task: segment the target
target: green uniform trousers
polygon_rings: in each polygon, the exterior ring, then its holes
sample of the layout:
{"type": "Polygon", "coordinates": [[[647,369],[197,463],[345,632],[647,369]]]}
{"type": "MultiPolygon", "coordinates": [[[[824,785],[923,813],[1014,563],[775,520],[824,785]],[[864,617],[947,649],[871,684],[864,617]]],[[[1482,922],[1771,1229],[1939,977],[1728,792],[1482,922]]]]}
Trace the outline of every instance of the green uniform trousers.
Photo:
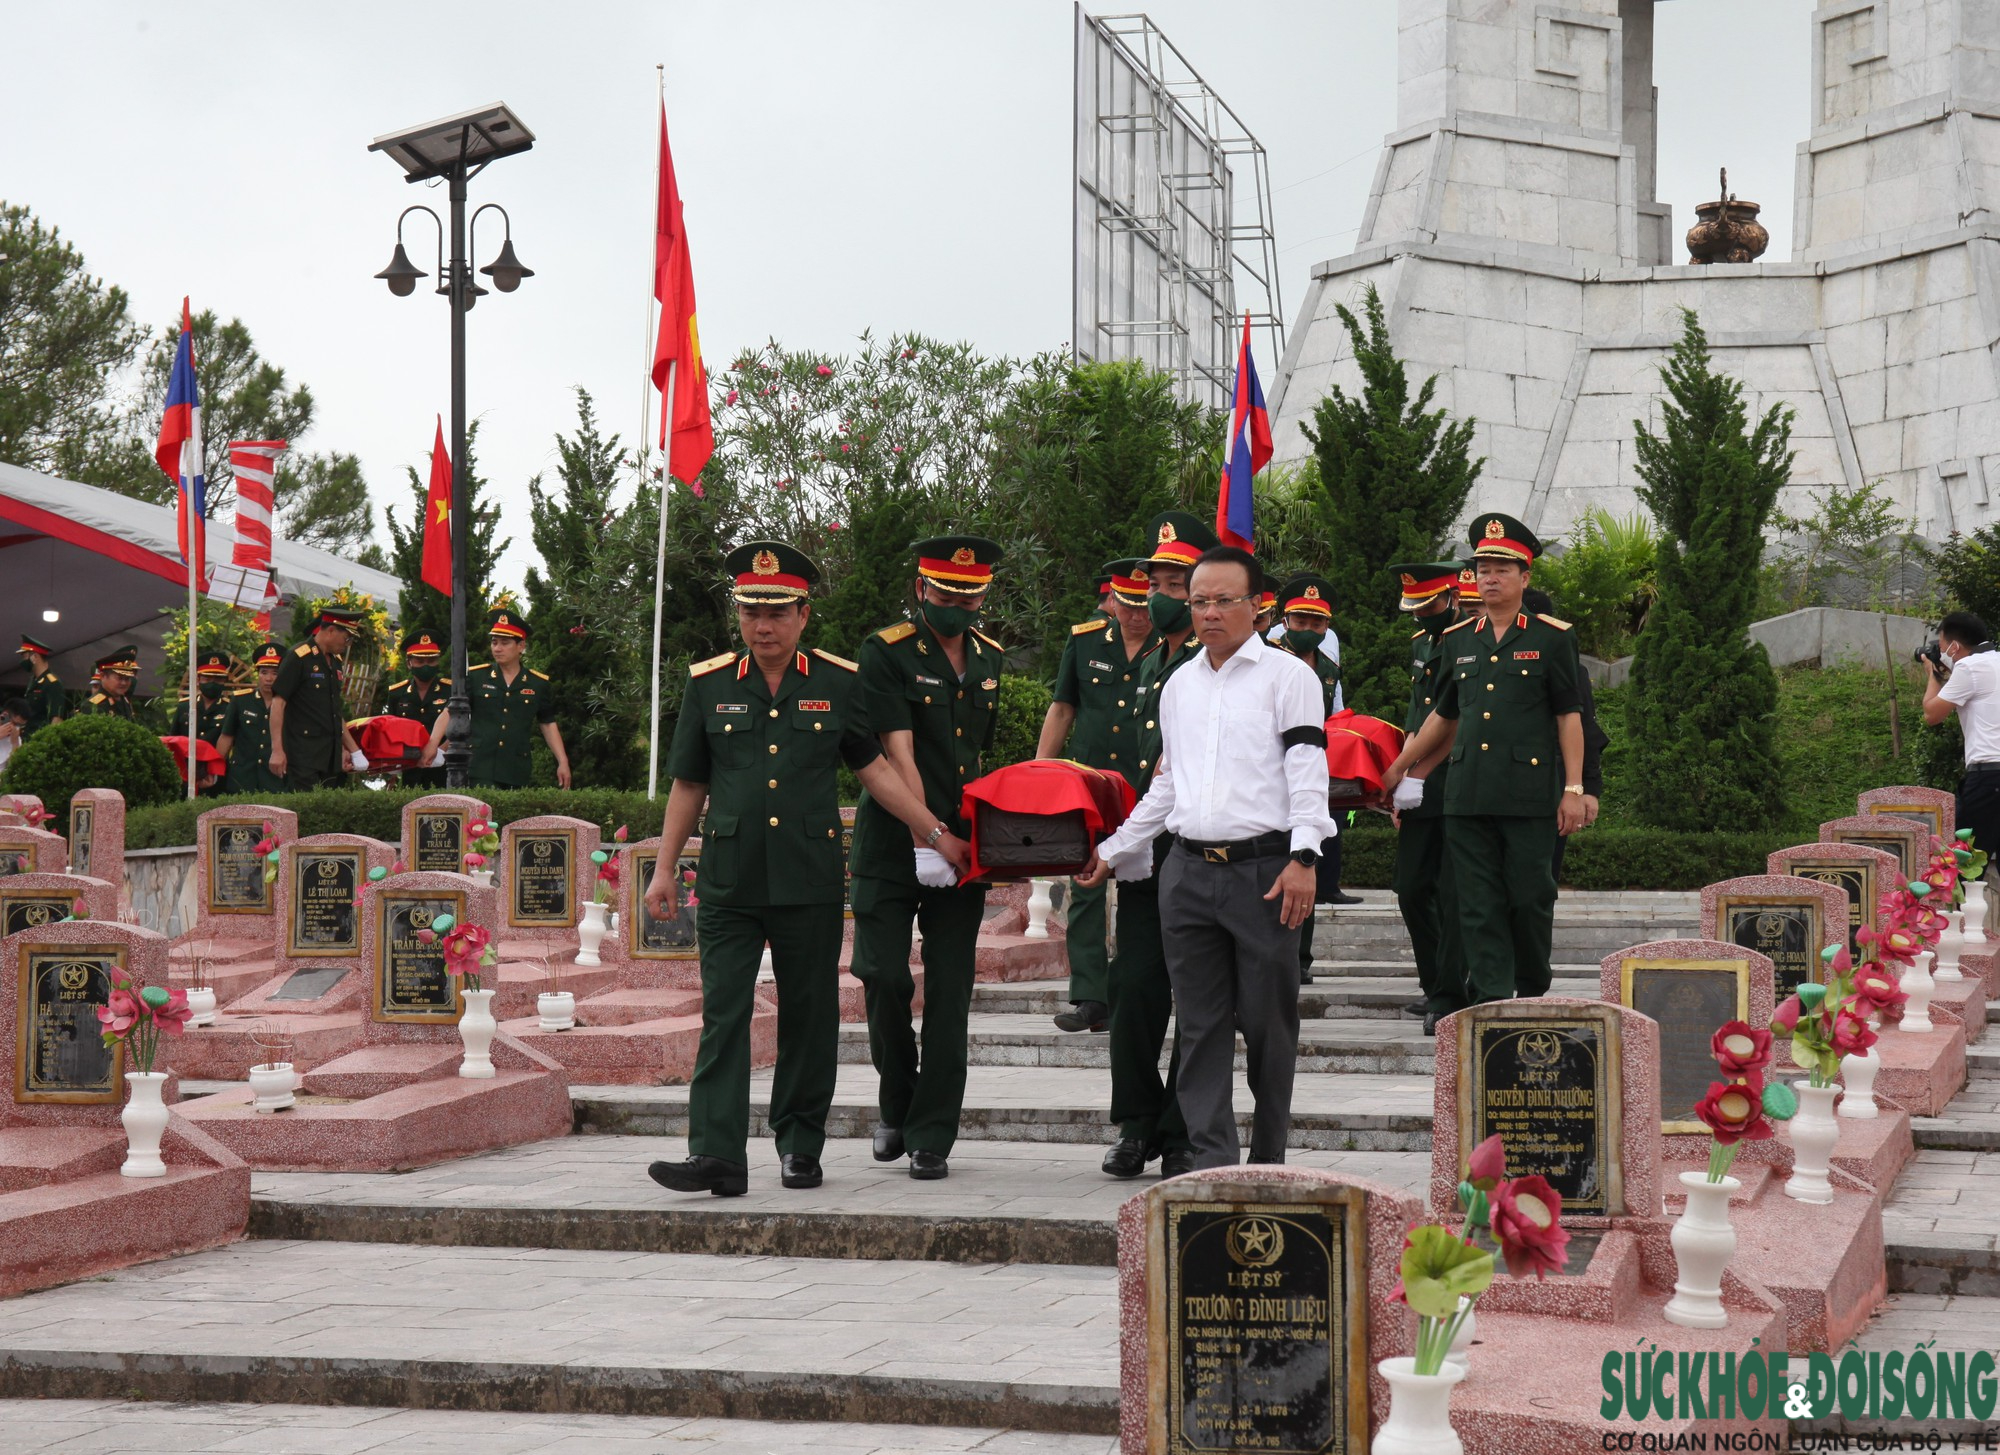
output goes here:
{"type": "Polygon", "coordinates": [[[1152,879],[1119,883],[1116,922],[1118,951],[1109,966],[1108,1035],[1112,1086],[1110,1115],[1123,1137],[1136,1139],[1163,1152],[1193,1147],[1176,1094],[1181,1051],[1177,1033],[1164,1082],[1159,1071],[1160,1054],[1168,1035],[1174,1007],[1163,947],[1157,874],[1152,879]]]}
{"type": "Polygon", "coordinates": [[[1067,915],[1066,950],[1069,969],[1068,998],[1073,1004],[1091,1001],[1108,1004],[1109,958],[1106,947],[1106,908],[1109,880],[1090,888],[1081,889],[1070,883],[1067,915]]]}
{"type": "Polygon", "coordinates": [[[1547,994],[1552,977],[1551,959],[1556,886],[1550,864],[1557,833],[1555,816],[1465,816],[1446,814],[1447,849],[1456,874],[1455,892],[1465,965],[1468,1004],[1547,994]]]}
{"type": "Polygon", "coordinates": [[[1441,816],[1402,819],[1391,885],[1413,947],[1420,987],[1425,997],[1425,1009],[1442,1017],[1467,1005],[1466,971],[1457,905],[1455,864],[1447,849],[1447,821],[1441,816]]]}
{"type": "Polygon", "coordinates": [[[906,1149],[948,1156],[957,1138],[967,1076],[969,1011],[976,966],[977,939],[984,912],[985,887],[933,888],[858,875],[850,881],[855,928],[852,971],[864,987],[872,1062],[879,1077],[878,1107],[883,1124],[902,1129],[906,1149]],[[909,966],[913,922],[921,929],[924,990],[921,1037],[911,1018],[916,984],[909,966]]]}
{"type": "Polygon", "coordinates": [[[778,999],[777,1052],[767,1118],[779,1152],[819,1157],[825,1141],[825,1123],[835,1090],[838,1028],[838,957],[844,931],[841,904],[734,907],[704,901],[699,907],[697,926],[703,995],[703,1024],[689,1096],[689,1151],[739,1165],[747,1164],[751,1062],[751,1027],[760,962],[765,945],[770,945],[778,999]]]}

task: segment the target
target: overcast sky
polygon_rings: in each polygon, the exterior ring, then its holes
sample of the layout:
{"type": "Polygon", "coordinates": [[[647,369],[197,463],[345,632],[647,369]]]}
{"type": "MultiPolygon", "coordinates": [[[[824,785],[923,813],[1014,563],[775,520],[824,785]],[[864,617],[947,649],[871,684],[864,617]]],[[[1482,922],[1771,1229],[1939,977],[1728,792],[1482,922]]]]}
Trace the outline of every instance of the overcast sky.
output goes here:
{"type": "MultiPolygon", "coordinates": [[[[470,317],[470,410],[482,420],[482,470],[496,483],[515,542],[501,573],[516,585],[526,564],[526,479],[554,468],[553,432],[573,424],[572,387],[589,388],[609,426],[630,438],[638,430],[654,181],[654,63],[666,65],[670,122],[694,252],[703,347],[713,369],[762,339],[840,351],[867,327],[968,339],[990,353],[1024,354],[1065,344],[1070,331],[1072,7],[1068,0],[729,0],[452,5],[352,0],[336,5],[0,0],[10,64],[0,96],[0,199],[28,205],[82,248],[92,270],[129,290],[140,318],[157,326],[177,314],[180,297],[245,321],[265,355],[315,392],[319,420],[302,447],[356,451],[378,500],[405,509],[403,467],[422,458],[449,397],[446,304],[426,291],[398,300],[370,276],[387,263],[399,209],[443,195],[405,184],[393,163],[365,149],[373,136],[489,101],[506,100],[538,136],[532,153],[500,162],[473,182],[473,199],[507,206],[520,258],[539,273],[512,296],[490,295],[470,317]]],[[[1144,7],[1268,149],[1286,315],[1295,325],[1313,263],[1350,250],[1382,137],[1394,127],[1395,0],[1153,0],[1144,7]]],[[[1660,190],[1683,233],[1726,164],[1737,194],[1763,203],[1773,259],[1789,256],[1794,149],[1808,131],[1810,0],[1671,0],[1659,10],[1660,190]]],[[[419,266],[434,267],[427,222],[414,217],[408,237],[419,266]]],[[[489,261],[501,237],[488,214],[477,261],[489,261]]]]}

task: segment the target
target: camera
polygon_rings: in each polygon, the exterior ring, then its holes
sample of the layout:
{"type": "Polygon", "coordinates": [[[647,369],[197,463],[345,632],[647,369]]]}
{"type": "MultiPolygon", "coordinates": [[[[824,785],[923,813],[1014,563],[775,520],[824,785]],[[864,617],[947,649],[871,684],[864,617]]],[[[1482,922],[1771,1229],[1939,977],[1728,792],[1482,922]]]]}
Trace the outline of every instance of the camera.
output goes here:
{"type": "Polygon", "coordinates": [[[1938,640],[1934,637],[1930,642],[1914,651],[1911,659],[1916,662],[1928,662],[1934,668],[1941,679],[1950,675],[1951,664],[1941,653],[1938,640]]]}

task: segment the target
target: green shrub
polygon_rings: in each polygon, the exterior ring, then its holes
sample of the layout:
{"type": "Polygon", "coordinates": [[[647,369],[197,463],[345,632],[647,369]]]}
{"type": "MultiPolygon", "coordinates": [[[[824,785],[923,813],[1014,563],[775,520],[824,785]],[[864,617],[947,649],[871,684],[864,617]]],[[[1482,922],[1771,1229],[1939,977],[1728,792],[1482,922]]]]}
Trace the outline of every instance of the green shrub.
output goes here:
{"type": "Polygon", "coordinates": [[[985,766],[988,771],[1035,758],[1042,725],[1052,698],[1051,688],[1038,679],[1014,674],[1003,674],[1000,679],[998,718],[993,749],[986,757],[985,766]]]}
{"type": "MultiPolygon", "coordinates": [[[[1607,824],[1602,820],[1570,838],[1561,877],[1564,887],[1595,890],[1692,890],[1721,879],[1764,872],[1768,853],[1801,840],[1801,835],[1778,833],[1683,833],[1607,824]]],[[[1395,855],[1395,831],[1378,815],[1362,813],[1345,833],[1341,882],[1347,887],[1388,888],[1395,855]]]]}
{"type": "Polygon", "coordinates": [[[1648,517],[1635,513],[1622,519],[1594,507],[1575,525],[1563,554],[1542,556],[1534,565],[1533,584],[1549,593],[1556,603],[1556,615],[1572,622],[1580,651],[1609,661],[1628,655],[1656,591],[1657,538],[1648,517]]]}
{"type": "Polygon", "coordinates": [[[115,717],[94,715],[69,719],[38,731],[10,757],[0,781],[6,792],[35,794],[52,813],[62,817],[73,794],[87,787],[119,790],[130,807],[170,802],[186,791],[172,755],[155,734],[139,724],[115,717]]]}

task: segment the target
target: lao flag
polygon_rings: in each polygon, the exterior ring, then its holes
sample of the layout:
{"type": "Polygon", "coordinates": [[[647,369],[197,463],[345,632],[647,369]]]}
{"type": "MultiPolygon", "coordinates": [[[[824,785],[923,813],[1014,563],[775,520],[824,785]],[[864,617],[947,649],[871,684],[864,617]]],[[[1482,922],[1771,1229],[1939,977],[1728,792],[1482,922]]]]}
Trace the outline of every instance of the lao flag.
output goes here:
{"type": "Polygon", "coordinates": [[[155,458],[164,472],[177,483],[177,537],[181,558],[188,566],[192,583],[204,580],[206,501],[200,404],[193,352],[188,300],[184,297],[182,326],[173,363],[155,458]]]}
{"type": "Polygon", "coordinates": [[[1250,318],[1246,311],[1237,367],[1231,436],[1221,481],[1215,527],[1220,543],[1252,551],[1254,530],[1252,478],[1271,458],[1273,450],[1269,419],[1250,349],[1250,318]]]}

